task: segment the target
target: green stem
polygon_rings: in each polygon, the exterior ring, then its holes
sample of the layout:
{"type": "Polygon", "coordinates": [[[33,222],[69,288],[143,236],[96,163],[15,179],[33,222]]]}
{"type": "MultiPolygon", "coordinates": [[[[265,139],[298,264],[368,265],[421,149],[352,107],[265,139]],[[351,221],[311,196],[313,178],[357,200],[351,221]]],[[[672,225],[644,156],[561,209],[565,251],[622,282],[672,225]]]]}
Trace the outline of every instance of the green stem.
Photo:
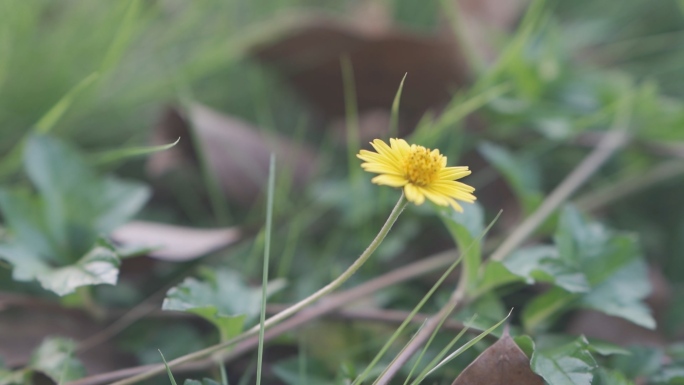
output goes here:
{"type": "MultiPolygon", "coordinates": [[[[382,242],[408,203],[403,193],[383,226],[372,242],[353,264],[349,266],[347,270],[327,285],[311,295],[268,319],[263,324],[263,330],[273,326],[332,292],[339,287],[353,275],[370,257],[382,242]]],[[[186,355],[173,360],[168,363],[169,368],[200,359],[204,358],[214,353],[224,349],[257,334],[262,329],[261,325],[257,325],[232,339],[186,355]]],[[[130,385],[157,375],[165,371],[165,365],[158,365],[148,371],[113,383],[110,385],[130,385]]]]}

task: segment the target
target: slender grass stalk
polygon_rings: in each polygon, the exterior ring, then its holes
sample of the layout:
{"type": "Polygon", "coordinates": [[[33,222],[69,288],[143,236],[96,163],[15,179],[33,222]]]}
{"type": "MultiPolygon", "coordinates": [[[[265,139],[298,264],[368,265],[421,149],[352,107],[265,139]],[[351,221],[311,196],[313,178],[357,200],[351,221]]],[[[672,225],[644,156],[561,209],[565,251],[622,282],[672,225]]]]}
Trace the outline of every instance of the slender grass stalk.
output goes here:
{"type": "Polygon", "coordinates": [[[188,124],[193,146],[199,162],[202,180],[208,195],[212,210],[218,226],[229,224],[231,218],[230,213],[220,188],[217,178],[212,174],[206,154],[202,147],[200,139],[194,126],[194,120],[192,114],[192,107],[190,103],[193,99],[189,89],[183,89],[181,96],[181,108],[188,124]]]}
{"type": "Polygon", "coordinates": [[[346,127],[347,149],[349,175],[352,181],[358,180],[360,175],[361,170],[356,164],[357,160],[355,155],[359,152],[360,142],[358,112],[356,90],[352,63],[348,56],[343,56],[340,61],[343,84],[345,105],[346,119],[347,123],[346,127]]]}
{"type": "Polygon", "coordinates": [[[394,138],[398,137],[398,118],[400,102],[405,80],[407,76],[407,72],[402,78],[398,89],[392,104],[389,126],[389,137],[394,138]]]}
{"type": "Polygon", "coordinates": [[[114,65],[121,57],[127,46],[131,42],[131,38],[135,29],[135,21],[140,12],[141,6],[141,0],[131,0],[127,7],[126,12],[117,32],[104,58],[100,67],[101,71],[106,72],[112,69],[114,65]]]}
{"type": "MultiPolygon", "coordinates": [[[[433,366],[432,363],[427,367],[434,366],[423,375],[418,377],[413,383],[412,385],[416,385],[426,377],[471,347],[485,337],[490,334],[504,322],[509,318],[511,314],[513,309],[511,309],[506,317],[505,317],[494,325],[487,329],[452,353],[437,364],[433,366]]],[[[434,359],[433,362],[436,362],[437,358],[434,359]]]]}
{"type": "MultiPolygon", "coordinates": [[[[204,358],[214,353],[222,350],[259,333],[260,330],[264,330],[275,325],[325,296],[339,287],[351,277],[371,256],[385,238],[403,210],[408,204],[408,199],[402,194],[387,220],[371,243],[355,262],[343,273],[330,283],[308,297],[266,320],[262,325],[258,325],[229,340],[180,357],[173,360],[168,365],[172,367],[204,358]]],[[[152,377],[164,371],[164,365],[158,365],[145,372],[129,377],[113,383],[110,385],[129,385],[152,377]]]]}
{"type": "Polygon", "coordinates": [[[173,385],[177,385],[177,384],[173,375],[167,362],[160,349],[158,349],[159,352],[161,356],[168,375],[169,379],[172,384],[173,385]]]}
{"type": "Polygon", "coordinates": [[[229,384],[225,367],[222,362],[220,362],[218,363],[220,372],[221,380],[221,384],[224,385],[229,385],[229,384]]]}
{"type": "Polygon", "coordinates": [[[267,298],[267,289],[271,239],[274,195],[275,185],[275,155],[271,153],[270,161],[268,185],[267,211],[266,220],[264,253],[263,264],[262,287],[261,310],[259,327],[259,339],[257,361],[256,385],[260,385],[262,371],[265,323],[266,306],[267,298]]]}
{"type": "MultiPolygon", "coordinates": [[[[464,328],[436,355],[426,366],[419,374],[414,381],[418,381],[418,379],[424,378],[427,372],[436,365],[438,361],[442,359],[455,343],[459,341],[462,337],[469,329],[466,323],[464,328]]],[[[431,337],[428,341],[423,348],[419,357],[414,366],[415,367],[421,360],[431,343],[434,337],[437,333],[441,327],[440,323],[440,327],[436,328],[431,337]]],[[[471,323],[475,319],[477,315],[473,315],[467,323],[471,323]]],[[[408,384],[411,375],[409,374],[404,384],[408,384]]],[[[444,321],[446,318],[444,316],[444,321]]]]}

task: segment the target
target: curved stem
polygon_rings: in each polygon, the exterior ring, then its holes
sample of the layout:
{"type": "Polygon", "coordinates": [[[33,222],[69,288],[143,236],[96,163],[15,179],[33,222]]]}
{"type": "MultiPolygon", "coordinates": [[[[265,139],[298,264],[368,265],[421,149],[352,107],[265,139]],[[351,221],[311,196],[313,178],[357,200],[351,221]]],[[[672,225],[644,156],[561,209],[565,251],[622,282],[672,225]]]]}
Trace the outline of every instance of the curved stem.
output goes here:
{"type": "MultiPolygon", "coordinates": [[[[384,225],[371,243],[353,264],[348,267],[347,270],[330,283],[308,297],[300,301],[266,320],[263,325],[264,330],[271,327],[294,314],[325,296],[339,287],[355,273],[370,257],[382,242],[401,213],[407,205],[408,202],[403,193],[395,206],[384,225]]],[[[214,353],[224,349],[259,333],[261,325],[257,325],[252,328],[232,339],[189,354],[178,358],[167,363],[169,368],[206,357],[214,353]]],[[[130,385],[164,372],[167,368],[163,365],[158,365],[148,371],[113,383],[110,385],[130,385]]]]}

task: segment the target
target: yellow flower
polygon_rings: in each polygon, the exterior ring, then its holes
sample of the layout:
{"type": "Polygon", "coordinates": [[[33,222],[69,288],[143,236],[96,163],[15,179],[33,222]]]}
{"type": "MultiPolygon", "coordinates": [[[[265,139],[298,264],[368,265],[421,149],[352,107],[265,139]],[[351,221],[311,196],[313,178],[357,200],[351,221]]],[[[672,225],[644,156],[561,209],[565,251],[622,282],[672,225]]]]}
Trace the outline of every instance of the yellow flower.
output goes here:
{"type": "Polygon", "coordinates": [[[421,205],[426,198],[438,205],[443,206],[449,205],[459,212],[463,211],[457,200],[472,203],[477,199],[472,193],[476,190],[472,187],[456,181],[472,173],[467,166],[451,167],[446,167],[447,159],[436,149],[431,151],[425,147],[413,144],[409,145],[405,140],[391,138],[389,146],[379,138],[370,143],[377,152],[362,150],[356,156],[366,162],[361,165],[365,171],[380,174],[372,179],[374,184],[396,187],[403,187],[404,193],[408,201],[421,205]]]}

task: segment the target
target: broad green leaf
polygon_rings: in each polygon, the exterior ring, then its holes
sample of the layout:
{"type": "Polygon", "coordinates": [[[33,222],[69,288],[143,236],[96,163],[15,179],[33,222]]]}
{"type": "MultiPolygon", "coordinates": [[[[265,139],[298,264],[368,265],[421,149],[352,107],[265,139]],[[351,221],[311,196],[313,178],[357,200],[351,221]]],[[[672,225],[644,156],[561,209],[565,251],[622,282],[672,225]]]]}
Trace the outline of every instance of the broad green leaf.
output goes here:
{"type": "Polygon", "coordinates": [[[612,232],[601,224],[585,220],[575,208],[569,206],[563,210],[555,238],[561,258],[566,261],[574,261],[583,271],[591,287],[590,291],[581,297],[578,305],[603,312],[607,314],[624,318],[639,325],[649,328],[655,328],[655,322],[648,309],[642,302],[650,292],[650,285],[645,264],[641,256],[636,239],[632,236],[612,232]]]}
{"type": "Polygon", "coordinates": [[[23,246],[29,251],[45,259],[57,263],[59,262],[58,255],[53,254],[56,247],[48,232],[43,219],[44,206],[42,201],[37,197],[31,195],[26,191],[11,191],[0,188],[0,207],[6,226],[10,228],[14,237],[14,241],[23,246]]]}
{"type": "MultiPolygon", "coordinates": [[[[249,287],[238,272],[227,269],[219,269],[215,270],[203,269],[201,273],[203,280],[188,278],[181,284],[169,290],[162,306],[163,310],[170,310],[190,312],[198,315],[206,319],[217,327],[223,340],[239,334],[242,330],[245,322],[252,322],[260,312],[261,296],[261,289],[249,287]]],[[[276,280],[268,283],[267,289],[269,296],[284,287],[284,281],[276,280]]]]}
{"type": "Polygon", "coordinates": [[[442,207],[436,206],[440,217],[457,244],[460,251],[465,254],[463,257],[464,269],[466,269],[469,285],[472,289],[476,286],[481,262],[481,245],[478,239],[484,230],[484,212],[482,208],[478,203],[462,205],[464,209],[463,213],[457,212],[450,207],[442,207]]]}
{"type": "Polygon", "coordinates": [[[531,284],[538,282],[549,282],[570,292],[575,293],[588,291],[590,288],[586,278],[578,266],[574,266],[568,263],[559,257],[557,249],[552,246],[534,246],[528,248],[520,249],[513,253],[503,261],[504,266],[511,272],[516,275],[525,279],[526,283],[531,284]]]}
{"type": "Polygon", "coordinates": [[[148,199],[149,191],[145,186],[137,183],[122,181],[113,177],[103,178],[98,176],[76,149],[54,138],[44,135],[36,135],[29,138],[24,155],[24,162],[29,177],[38,190],[44,203],[44,223],[57,245],[58,250],[52,250],[62,255],[67,253],[66,258],[77,258],[91,246],[100,234],[105,234],[132,217],[148,199]]]}
{"type": "Polygon", "coordinates": [[[540,189],[539,176],[535,165],[529,162],[515,156],[502,147],[486,142],[477,147],[480,153],[493,167],[499,171],[516,195],[518,199],[527,213],[531,212],[541,203],[543,196],[540,189]]]}
{"type": "Polygon", "coordinates": [[[531,362],[531,366],[534,372],[542,376],[547,383],[555,385],[591,385],[594,374],[597,364],[589,350],[587,341],[582,336],[576,340],[568,344],[547,349],[537,349],[532,356],[531,362]]]}
{"type": "Polygon", "coordinates": [[[13,279],[20,281],[38,280],[44,288],[62,296],[74,292],[77,287],[101,284],[109,284],[114,285],[117,281],[120,261],[118,255],[112,247],[104,242],[99,242],[89,252],[74,264],[54,268],[34,253],[28,250],[22,245],[15,243],[0,244],[0,257],[13,265],[13,279]]]}
{"type": "Polygon", "coordinates": [[[513,338],[516,343],[521,350],[529,357],[533,355],[535,348],[534,342],[530,336],[526,335],[521,335],[513,338]]]}
{"type": "Polygon", "coordinates": [[[46,338],[37,349],[33,353],[29,362],[29,367],[34,370],[40,371],[57,383],[63,383],[79,379],[85,375],[85,369],[81,363],[77,359],[72,356],[75,349],[75,343],[67,338],[46,338]]]}
{"type": "Polygon", "coordinates": [[[44,288],[52,291],[61,296],[72,293],[77,287],[104,284],[115,285],[119,275],[119,257],[111,246],[99,243],[77,262],[75,264],[56,268],[49,270],[44,273],[37,276],[39,282],[44,288]]]}
{"type": "Polygon", "coordinates": [[[601,224],[585,220],[577,210],[569,206],[563,210],[555,237],[557,253],[551,248],[537,248],[535,253],[520,254],[509,261],[504,262],[510,270],[530,280],[551,281],[557,286],[532,300],[525,308],[523,314],[523,322],[528,331],[547,325],[563,312],[572,307],[590,308],[610,315],[621,317],[641,326],[649,328],[655,328],[655,322],[648,308],[643,302],[650,292],[650,284],[648,279],[646,266],[640,254],[636,240],[631,236],[611,231],[601,224]]]}

